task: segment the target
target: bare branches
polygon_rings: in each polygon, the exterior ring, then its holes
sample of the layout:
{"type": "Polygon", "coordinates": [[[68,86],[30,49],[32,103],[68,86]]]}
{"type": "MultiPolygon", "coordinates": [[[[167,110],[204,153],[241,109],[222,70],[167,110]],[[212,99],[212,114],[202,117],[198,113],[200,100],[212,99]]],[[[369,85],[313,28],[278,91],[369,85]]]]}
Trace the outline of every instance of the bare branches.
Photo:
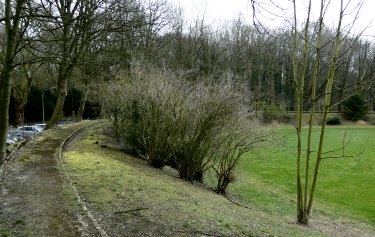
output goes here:
{"type": "Polygon", "coordinates": [[[283,16],[277,13],[276,13],[275,9],[282,11],[280,12],[286,11],[286,8],[281,7],[280,4],[279,4],[272,0],[268,1],[256,0],[251,0],[250,2],[252,9],[252,14],[253,24],[259,33],[265,33],[269,35],[271,35],[269,29],[263,24],[261,18],[260,20],[259,15],[264,18],[269,20],[271,19],[275,20],[275,18],[281,19],[283,16]]]}
{"type": "Polygon", "coordinates": [[[234,82],[226,81],[231,78],[224,78],[219,81],[191,82],[183,78],[176,78],[170,73],[154,71],[151,74],[149,70],[146,77],[142,71],[137,75],[133,75],[131,81],[123,84],[118,84],[108,87],[108,91],[115,91],[115,93],[107,93],[104,103],[107,113],[110,117],[115,131],[125,147],[130,151],[141,153],[146,155],[151,165],[159,169],[167,163],[178,170],[180,178],[190,181],[202,181],[204,173],[211,168],[216,171],[218,181],[217,186],[217,192],[224,194],[227,187],[233,180],[234,170],[241,156],[246,152],[261,144],[268,139],[268,131],[257,122],[248,103],[246,96],[234,82]]]}

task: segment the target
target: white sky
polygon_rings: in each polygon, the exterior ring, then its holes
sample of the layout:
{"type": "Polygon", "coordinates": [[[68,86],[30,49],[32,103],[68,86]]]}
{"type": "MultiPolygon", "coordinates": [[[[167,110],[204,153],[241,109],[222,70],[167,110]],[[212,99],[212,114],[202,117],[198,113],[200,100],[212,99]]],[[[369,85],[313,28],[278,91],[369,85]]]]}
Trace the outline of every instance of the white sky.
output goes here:
{"type": "Polygon", "coordinates": [[[185,17],[190,20],[198,15],[202,15],[204,14],[206,18],[210,23],[214,22],[218,22],[232,19],[238,17],[239,14],[250,16],[251,6],[248,4],[249,0],[167,0],[170,2],[178,6],[179,5],[184,9],[185,17]]]}
{"type": "MultiPolygon", "coordinates": [[[[187,20],[191,20],[200,15],[201,16],[204,14],[208,24],[218,24],[236,18],[240,15],[249,23],[252,23],[252,8],[249,0],[167,0],[176,6],[180,5],[184,10],[185,17],[187,20]]],[[[358,17],[359,17],[355,24],[354,30],[357,32],[367,28],[364,34],[367,35],[375,36],[375,0],[362,0],[363,4],[358,17]]],[[[287,15],[292,16],[292,5],[291,1],[285,0],[272,0],[287,10],[282,11],[274,7],[264,5],[268,10],[279,15],[287,15]]],[[[327,12],[325,19],[325,23],[331,26],[333,26],[338,15],[339,7],[339,0],[331,0],[331,10],[327,12]]],[[[283,19],[268,14],[267,16],[262,18],[262,20],[266,26],[276,26],[282,23],[283,19]]],[[[297,0],[297,7],[302,16],[305,16],[307,4],[307,0],[297,0]]],[[[320,0],[313,0],[313,17],[319,17],[320,0]]],[[[345,25],[352,23],[355,16],[353,12],[351,15],[345,17],[345,25]]],[[[348,10],[352,11],[361,0],[351,0],[351,1],[348,10]]],[[[269,0],[258,0],[258,2],[269,2],[269,0]]],[[[344,0],[344,3],[348,2],[349,0],[344,0]]],[[[301,16],[301,22],[303,20],[301,16]]]]}

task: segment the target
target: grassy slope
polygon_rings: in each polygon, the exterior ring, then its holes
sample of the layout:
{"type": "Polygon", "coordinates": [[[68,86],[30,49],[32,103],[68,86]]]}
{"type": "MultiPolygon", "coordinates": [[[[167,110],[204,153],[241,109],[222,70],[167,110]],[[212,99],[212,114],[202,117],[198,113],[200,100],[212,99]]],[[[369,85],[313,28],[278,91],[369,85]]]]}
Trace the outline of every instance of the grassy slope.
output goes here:
{"type": "MultiPolygon", "coordinates": [[[[351,139],[350,143],[345,150],[346,154],[355,155],[365,149],[363,154],[354,158],[336,159],[325,159],[322,164],[316,198],[318,205],[324,202],[324,209],[327,210],[326,204],[329,204],[329,212],[337,213],[338,215],[349,214],[355,215],[360,220],[374,226],[375,224],[375,204],[374,200],[375,194],[375,146],[375,127],[358,127],[346,129],[345,127],[329,127],[327,130],[327,137],[325,151],[334,150],[342,146],[344,134],[347,133],[347,137],[351,139]]],[[[245,180],[249,180],[254,179],[276,187],[284,193],[288,194],[293,198],[295,187],[295,160],[292,152],[296,150],[293,144],[297,144],[294,129],[290,128],[284,128],[279,131],[278,135],[283,136],[286,140],[288,148],[282,147],[276,147],[264,149],[256,153],[249,154],[242,162],[240,166],[240,179],[245,180]]],[[[252,201],[254,197],[251,192],[246,190],[246,186],[242,180],[232,186],[232,192],[238,193],[246,200],[252,201]],[[245,195],[247,191],[250,195],[245,195]]],[[[314,131],[314,137],[317,138],[319,132],[317,128],[314,131]]],[[[256,201],[262,202],[262,199],[256,201]]],[[[338,151],[338,155],[342,154],[338,151]]]]}
{"type": "MultiPolygon", "coordinates": [[[[310,236],[342,235],[338,232],[332,232],[334,226],[343,226],[342,221],[336,222],[320,212],[315,215],[323,222],[317,222],[311,227],[298,226],[294,222],[294,213],[293,194],[288,194],[290,180],[286,181],[287,185],[281,185],[277,188],[264,178],[262,172],[257,172],[255,178],[248,176],[265,163],[263,158],[256,161],[253,157],[250,162],[242,164],[242,169],[237,184],[232,186],[231,191],[240,195],[245,201],[246,208],[231,203],[227,199],[204,188],[200,188],[174,177],[169,170],[157,170],[149,167],[146,162],[129,156],[115,149],[107,137],[97,130],[92,130],[63,155],[73,181],[84,199],[92,210],[100,223],[110,236],[200,236],[204,233],[212,235],[229,236],[310,236]],[[102,148],[100,144],[105,144],[110,148],[102,148]],[[99,146],[94,142],[99,141],[99,146]]],[[[343,231],[348,230],[359,236],[372,236],[371,232],[363,233],[350,224],[345,224],[343,231]]],[[[284,175],[276,184],[282,183],[288,176],[284,175]]],[[[274,177],[269,173],[267,177],[274,177]]]]}

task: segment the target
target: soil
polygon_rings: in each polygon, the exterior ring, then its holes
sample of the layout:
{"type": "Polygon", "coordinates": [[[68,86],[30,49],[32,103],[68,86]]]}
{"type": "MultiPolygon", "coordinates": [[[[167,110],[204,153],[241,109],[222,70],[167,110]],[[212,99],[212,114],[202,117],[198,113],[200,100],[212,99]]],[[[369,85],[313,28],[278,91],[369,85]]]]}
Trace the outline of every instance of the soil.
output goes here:
{"type": "Polygon", "coordinates": [[[22,152],[9,162],[5,170],[3,179],[0,184],[0,236],[94,236],[98,234],[83,211],[81,207],[77,204],[75,196],[68,184],[59,170],[59,164],[57,151],[61,143],[74,131],[84,124],[80,124],[64,128],[57,128],[43,133],[34,138],[23,147],[22,152]]]}

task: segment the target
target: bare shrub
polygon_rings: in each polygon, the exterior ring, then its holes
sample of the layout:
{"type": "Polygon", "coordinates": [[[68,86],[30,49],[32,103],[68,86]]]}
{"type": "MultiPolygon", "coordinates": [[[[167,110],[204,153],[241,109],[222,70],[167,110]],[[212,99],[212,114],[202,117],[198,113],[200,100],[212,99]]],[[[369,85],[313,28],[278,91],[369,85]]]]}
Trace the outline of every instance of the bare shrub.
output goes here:
{"type": "Polygon", "coordinates": [[[231,102],[229,99],[229,94],[225,93],[226,89],[223,83],[209,84],[196,83],[183,85],[185,89],[183,97],[184,99],[179,112],[175,118],[174,126],[175,130],[174,135],[174,141],[171,145],[172,155],[174,159],[181,178],[191,181],[193,180],[202,181],[204,172],[211,166],[211,161],[218,146],[217,139],[220,135],[222,129],[225,125],[225,121],[232,112],[231,102]]]}
{"type": "Polygon", "coordinates": [[[155,71],[146,75],[141,73],[135,74],[131,80],[126,78],[107,87],[104,94],[106,95],[103,105],[105,113],[109,117],[114,129],[116,135],[126,150],[133,153],[141,153],[146,155],[151,165],[157,168],[162,168],[170,153],[168,144],[169,144],[171,116],[170,113],[176,103],[174,99],[175,89],[160,72],[155,71]]]}
{"type": "Polygon", "coordinates": [[[112,83],[103,88],[102,95],[103,95],[102,104],[102,110],[103,116],[109,118],[115,136],[124,149],[132,154],[143,153],[145,149],[139,139],[139,135],[140,128],[139,121],[140,115],[138,109],[137,101],[135,98],[135,94],[131,86],[127,80],[112,83]]]}
{"type": "Polygon", "coordinates": [[[123,80],[107,87],[105,92],[106,98],[103,104],[107,115],[110,119],[115,132],[122,142],[124,147],[144,152],[151,165],[158,168],[162,168],[166,162],[173,165],[178,171],[181,179],[202,181],[204,173],[213,166],[216,172],[218,180],[218,192],[223,193],[231,180],[235,167],[243,153],[254,147],[255,144],[261,141],[260,136],[263,132],[252,111],[249,94],[235,83],[228,77],[218,80],[206,80],[202,82],[190,82],[181,78],[155,70],[146,72],[140,70],[129,80],[123,80]]]}
{"type": "Polygon", "coordinates": [[[212,167],[216,174],[217,181],[216,188],[216,192],[222,194],[226,194],[226,190],[229,184],[235,180],[235,170],[241,157],[246,153],[269,140],[269,132],[267,128],[263,126],[254,118],[250,120],[246,113],[238,113],[235,120],[231,121],[226,128],[226,131],[222,133],[222,140],[219,147],[216,152],[214,163],[212,167]]]}

